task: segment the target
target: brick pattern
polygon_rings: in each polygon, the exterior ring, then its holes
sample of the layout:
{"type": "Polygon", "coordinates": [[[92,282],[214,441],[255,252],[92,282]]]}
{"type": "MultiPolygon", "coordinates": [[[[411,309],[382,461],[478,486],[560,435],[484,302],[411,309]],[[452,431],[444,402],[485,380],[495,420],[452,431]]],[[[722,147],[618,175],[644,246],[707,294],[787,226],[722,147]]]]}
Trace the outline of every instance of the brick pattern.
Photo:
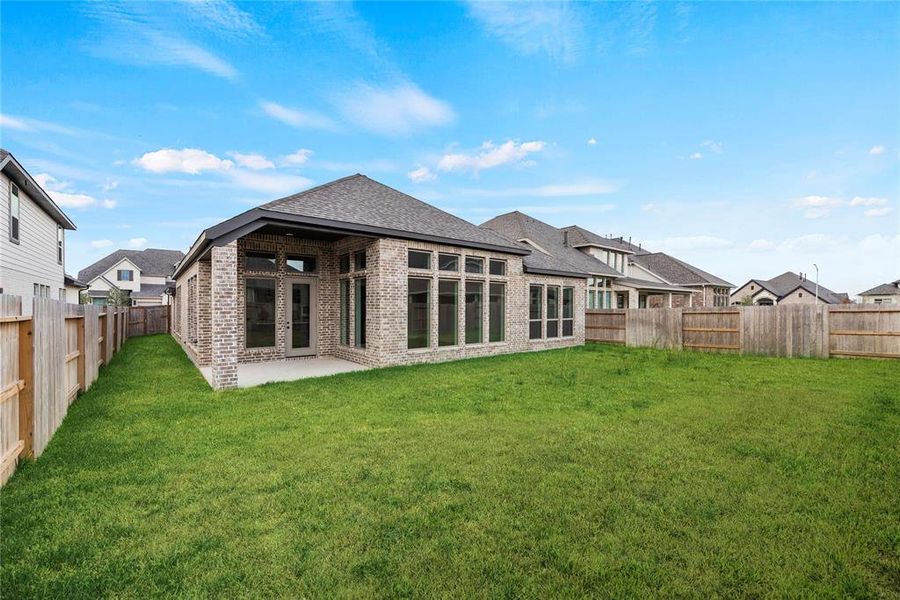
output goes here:
{"type": "MultiPolygon", "coordinates": [[[[179,284],[194,273],[198,276],[197,292],[198,340],[196,346],[179,339],[197,365],[213,365],[215,388],[236,386],[236,364],[285,358],[285,341],[287,324],[286,283],[290,277],[307,278],[318,285],[317,321],[318,329],[317,355],[330,355],[372,366],[381,366],[439,361],[584,344],[585,279],[524,274],[521,256],[389,238],[347,237],[335,242],[269,235],[251,234],[228,245],[213,249],[211,261],[200,261],[179,278],[179,284]],[[533,284],[573,287],[574,313],[573,336],[536,340],[528,340],[528,289],[533,284]],[[268,348],[245,348],[244,290],[246,277],[270,277],[276,281],[276,342],[268,348]],[[431,292],[430,348],[407,349],[407,310],[408,280],[410,276],[429,279],[431,292]],[[438,282],[442,279],[458,280],[458,345],[438,347],[438,282]],[[465,285],[467,281],[483,281],[483,343],[465,345],[465,285]],[[506,283],[506,316],[505,341],[489,343],[489,285],[491,281],[506,283]],[[353,280],[366,277],[366,348],[356,348],[353,321],[355,299],[353,280]],[[340,312],[339,281],[346,278],[350,283],[350,338],[348,345],[340,344],[340,312]],[[246,271],[246,251],[266,251],[276,254],[276,270],[267,272],[246,271]],[[317,257],[316,273],[300,275],[286,272],[286,257],[293,254],[317,257]],[[427,270],[408,269],[408,249],[432,251],[432,268],[427,270]],[[438,272],[437,265],[439,251],[459,255],[459,272],[438,272]],[[484,259],[484,274],[465,273],[465,259],[469,255],[484,259]],[[490,276],[488,263],[491,258],[506,261],[506,276],[490,276]],[[354,271],[353,252],[366,252],[366,270],[354,271]],[[339,274],[339,256],[350,253],[351,272],[339,274]]],[[[178,339],[186,329],[182,310],[182,322],[174,333],[178,339]]]]}
{"type": "Polygon", "coordinates": [[[237,387],[237,367],[243,329],[241,325],[240,311],[238,301],[237,286],[237,241],[223,246],[211,248],[211,274],[210,299],[213,307],[210,320],[212,372],[213,388],[218,389],[237,387]]]}

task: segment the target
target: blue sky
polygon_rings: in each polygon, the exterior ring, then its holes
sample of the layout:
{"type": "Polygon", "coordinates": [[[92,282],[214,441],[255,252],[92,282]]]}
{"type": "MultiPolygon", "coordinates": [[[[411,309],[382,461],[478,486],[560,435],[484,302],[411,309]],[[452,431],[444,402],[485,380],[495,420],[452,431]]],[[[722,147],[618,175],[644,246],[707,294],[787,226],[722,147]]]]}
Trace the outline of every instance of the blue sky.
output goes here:
{"type": "Polygon", "coordinates": [[[342,4],[237,3],[213,2],[87,4],[3,2],[1,140],[42,182],[79,226],[68,238],[67,269],[74,272],[117,247],[188,247],[201,230],[248,207],[359,171],[474,222],[517,208],[557,226],[578,224],[602,234],[620,235],[678,256],[739,284],[751,277],[771,277],[789,269],[811,273],[818,262],[824,286],[853,293],[900,276],[900,170],[900,3],[675,3],[552,4],[380,3],[342,4]]]}

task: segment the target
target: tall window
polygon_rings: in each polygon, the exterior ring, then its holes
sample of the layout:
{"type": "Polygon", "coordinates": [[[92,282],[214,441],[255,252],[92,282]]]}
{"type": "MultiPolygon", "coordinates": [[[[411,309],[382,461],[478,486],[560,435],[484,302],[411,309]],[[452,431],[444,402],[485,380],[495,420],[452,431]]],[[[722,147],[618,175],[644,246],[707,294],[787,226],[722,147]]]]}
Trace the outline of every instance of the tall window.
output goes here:
{"type": "Polygon", "coordinates": [[[125,270],[119,269],[117,272],[117,281],[133,281],[133,271],[129,270],[125,270]]]}
{"type": "Polygon", "coordinates": [[[714,293],[714,307],[721,307],[728,306],[730,298],[729,292],[729,288],[717,287],[713,289],[714,293]]]}
{"type": "Polygon", "coordinates": [[[489,283],[489,342],[500,342],[505,341],[505,284],[501,283],[489,283]]]}
{"type": "Polygon", "coordinates": [[[440,280],[438,286],[439,305],[438,306],[438,346],[451,346],[457,344],[458,300],[458,291],[459,283],[454,280],[440,280]]]}
{"type": "Polygon", "coordinates": [[[440,253],[438,256],[438,269],[444,271],[459,272],[459,255],[454,254],[440,253]]]}
{"type": "Polygon", "coordinates": [[[564,287],[562,292],[563,296],[562,301],[562,336],[572,336],[574,331],[574,288],[570,287],[564,287]]]}
{"type": "Polygon", "coordinates": [[[430,279],[409,278],[408,283],[408,348],[425,348],[429,346],[430,313],[430,279]]]}
{"type": "Polygon", "coordinates": [[[529,339],[540,339],[543,337],[542,316],[542,308],[543,286],[537,285],[531,285],[529,289],[529,339]]]}
{"type": "Polygon", "coordinates": [[[9,235],[11,241],[18,242],[20,237],[20,211],[19,188],[14,183],[10,182],[9,199],[9,218],[10,224],[9,235]]]}
{"type": "Polygon", "coordinates": [[[274,279],[266,278],[247,278],[245,286],[245,319],[245,340],[247,348],[270,347],[275,345],[276,315],[275,309],[276,283],[274,279]]]}
{"type": "Polygon", "coordinates": [[[350,297],[349,292],[349,279],[340,279],[340,343],[344,345],[349,345],[349,301],[350,297]]]}
{"type": "Polygon", "coordinates": [[[366,278],[357,278],[354,281],[355,294],[354,292],[354,319],[355,347],[365,347],[366,343],[366,278]]]}
{"type": "Polygon", "coordinates": [[[312,256],[303,256],[287,255],[286,260],[286,271],[288,274],[297,273],[301,273],[316,272],[316,258],[312,256]]]}
{"type": "Polygon", "coordinates": [[[57,260],[58,264],[63,264],[64,250],[64,231],[62,225],[57,225],[57,260]]]}
{"type": "Polygon", "coordinates": [[[354,262],[356,271],[361,271],[366,270],[366,250],[361,250],[354,253],[354,262]]]}
{"type": "Polygon", "coordinates": [[[501,260],[491,259],[489,262],[489,271],[490,275],[501,276],[506,276],[506,267],[507,265],[505,260],[501,260]]]}
{"type": "Polygon", "coordinates": [[[483,340],[483,283],[479,281],[467,281],[465,285],[465,343],[470,344],[481,343],[483,340]]]}
{"type": "Polygon", "coordinates": [[[559,336],[559,294],[560,288],[555,286],[547,286],[547,315],[546,338],[555,338],[559,336]]]}
{"type": "Polygon", "coordinates": [[[350,254],[342,254],[339,258],[339,272],[342,274],[349,273],[350,269],[350,254]]]}

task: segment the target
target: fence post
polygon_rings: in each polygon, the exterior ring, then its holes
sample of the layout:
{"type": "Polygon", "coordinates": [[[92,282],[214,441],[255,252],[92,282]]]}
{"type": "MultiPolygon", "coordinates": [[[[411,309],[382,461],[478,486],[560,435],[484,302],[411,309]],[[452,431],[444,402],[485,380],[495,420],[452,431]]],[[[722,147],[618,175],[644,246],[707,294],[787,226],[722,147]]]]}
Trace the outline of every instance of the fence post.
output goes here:
{"type": "Polygon", "coordinates": [[[23,382],[23,386],[19,393],[19,437],[24,444],[21,456],[26,457],[33,457],[34,401],[34,379],[33,372],[34,368],[33,361],[34,356],[33,343],[33,313],[32,319],[21,321],[19,327],[18,355],[19,361],[19,377],[23,382]]]}
{"type": "Polygon", "coordinates": [[[77,321],[76,329],[77,337],[77,347],[78,355],[76,368],[77,372],[78,386],[80,391],[84,392],[86,389],[85,380],[86,382],[85,367],[86,363],[85,356],[85,324],[86,316],[82,312],[82,318],[77,321]]]}

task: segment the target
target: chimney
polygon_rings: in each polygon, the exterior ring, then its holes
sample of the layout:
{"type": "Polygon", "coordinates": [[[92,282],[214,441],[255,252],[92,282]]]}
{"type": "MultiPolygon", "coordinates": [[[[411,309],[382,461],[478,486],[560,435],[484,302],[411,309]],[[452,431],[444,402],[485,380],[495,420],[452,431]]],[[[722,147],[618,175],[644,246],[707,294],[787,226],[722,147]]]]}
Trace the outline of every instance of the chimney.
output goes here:
{"type": "Polygon", "coordinates": [[[568,247],[569,245],[569,231],[567,230],[563,230],[563,240],[564,246],[568,247]]]}

